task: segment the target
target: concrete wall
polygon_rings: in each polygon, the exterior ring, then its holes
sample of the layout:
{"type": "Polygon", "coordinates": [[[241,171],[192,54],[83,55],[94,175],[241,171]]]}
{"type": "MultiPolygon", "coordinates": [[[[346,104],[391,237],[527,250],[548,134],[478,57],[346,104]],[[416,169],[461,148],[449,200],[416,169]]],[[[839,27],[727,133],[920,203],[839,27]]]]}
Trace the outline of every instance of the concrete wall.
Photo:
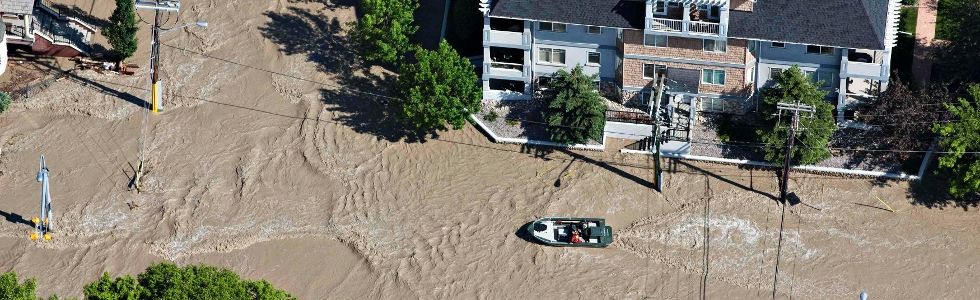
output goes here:
{"type": "Polygon", "coordinates": [[[605,130],[607,137],[624,139],[635,140],[641,140],[652,135],[652,125],[637,124],[617,122],[606,122],[605,130]]]}
{"type": "Polygon", "coordinates": [[[602,28],[601,34],[591,34],[586,31],[586,26],[566,24],[566,32],[540,31],[540,22],[532,22],[531,30],[534,42],[531,53],[535,76],[547,76],[561,69],[570,69],[581,64],[586,74],[598,74],[602,80],[615,80],[616,74],[616,63],[618,55],[617,42],[619,34],[619,30],[615,28],[602,28]],[[564,65],[556,65],[540,61],[539,48],[565,49],[566,60],[564,65]],[[599,66],[588,64],[588,52],[599,52],[601,57],[599,66]]]}

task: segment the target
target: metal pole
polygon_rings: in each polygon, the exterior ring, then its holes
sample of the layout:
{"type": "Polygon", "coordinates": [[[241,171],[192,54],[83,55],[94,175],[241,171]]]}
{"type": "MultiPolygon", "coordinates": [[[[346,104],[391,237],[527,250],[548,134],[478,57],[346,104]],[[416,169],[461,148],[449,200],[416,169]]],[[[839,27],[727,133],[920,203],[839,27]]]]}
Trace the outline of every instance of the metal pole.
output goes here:
{"type": "Polygon", "coordinates": [[[160,28],[161,14],[159,10],[155,10],[154,24],[152,30],[151,64],[151,99],[152,111],[156,113],[160,112],[162,104],[160,97],[161,88],[159,80],[159,40],[160,28]]]}

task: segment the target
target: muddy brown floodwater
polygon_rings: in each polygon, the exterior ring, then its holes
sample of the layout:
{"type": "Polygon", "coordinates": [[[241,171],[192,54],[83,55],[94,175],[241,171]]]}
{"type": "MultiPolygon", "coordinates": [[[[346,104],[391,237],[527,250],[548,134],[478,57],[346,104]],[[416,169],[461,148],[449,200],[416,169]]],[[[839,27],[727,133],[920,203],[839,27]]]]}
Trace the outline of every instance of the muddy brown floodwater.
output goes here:
{"type": "MultiPolygon", "coordinates": [[[[143,129],[147,75],[145,47],[131,60],[144,66],[135,77],[81,72],[0,114],[0,209],[7,220],[0,222],[0,271],[12,270],[38,279],[40,295],[80,296],[82,286],[104,272],[134,275],[153,262],[206,263],[229,268],[248,278],[263,278],[301,298],[656,298],[767,298],[771,295],[781,211],[773,172],[680,162],[666,176],[665,194],[650,190],[650,162],[646,157],[608,152],[573,152],[494,144],[471,126],[420,142],[405,142],[385,115],[386,99],[359,92],[384,93],[391,77],[381,69],[362,72],[347,44],[345,24],[355,17],[349,1],[222,1],[188,0],[178,21],[209,20],[210,28],[178,30],[165,36],[162,72],[168,94],[164,113],[149,116],[143,129]],[[606,218],[616,231],[616,242],[607,249],[550,248],[530,243],[516,234],[522,225],[541,216],[585,216],[606,218]],[[53,241],[38,243],[27,240],[28,221],[36,213],[40,187],[34,178],[40,153],[46,154],[51,173],[54,210],[58,227],[53,241]],[[148,163],[143,192],[137,195],[126,188],[142,143],[148,163]]],[[[806,203],[786,208],[777,290],[779,298],[826,299],[855,298],[864,289],[875,299],[977,298],[980,219],[974,210],[924,208],[907,198],[908,184],[796,174],[790,186],[806,203]],[[876,196],[898,211],[885,211],[876,196]]],[[[104,20],[112,11],[112,1],[58,1],[104,20]]],[[[140,46],[149,46],[145,27],[140,46]]]]}

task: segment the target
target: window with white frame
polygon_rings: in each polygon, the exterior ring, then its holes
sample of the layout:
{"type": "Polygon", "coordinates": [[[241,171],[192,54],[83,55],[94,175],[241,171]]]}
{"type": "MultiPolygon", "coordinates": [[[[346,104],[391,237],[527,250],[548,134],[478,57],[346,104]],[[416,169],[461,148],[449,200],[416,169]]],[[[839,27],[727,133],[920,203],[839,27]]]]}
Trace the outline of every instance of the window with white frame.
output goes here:
{"type": "Polygon", "coordinates": [[[817,87],[824,88],[829,88],[833,82],[834,73],[829,71],[805,71],[805,75],[815,84],[821,84],[817,87]]]}
{"type": "Polygon", "coordinates": [[[598,52],[589,51],[588,56],[588,64],[593,65],[599,65],[601,62],[601,54],[598,52]]]}
{"type": "Polygon", "coordinates": [[[702,72],[702,83],[717,85],[725,85],[725,75],[726,75],[724,70],[716,69],[703,69],[702,72]]]}
{"type": "Polygon", "coordinates": [[[666,65],[648,64],[643,64],[643,78],[648,79],[652,79],[656,77],[656,75],[667,75],[667,69],[666,65]]]}
{"type": "Polygon", "coordinates": [[[561,49],[543,48],[539,48],[539,61],[545,62],[553,64],[558,64],[565,65],[565,50],[561,49]]]}
{"type": "Polygon", "coordinates": [[[785,48],[785,43],[779,42],[772,42],[771,45],[772,48],[785,48]]]}
{"type": "Polygon", "coordinates": [[[722,99],[718,98],[709,97],[700,98],[701,106],[702,110],[712,112],[725,112],[726,101],[722,99]]]}
{"type": "Polygon", "coordinates": [[[566,25],[561,23],[544,22],[540,22],[539,26],[539,30],[543,31],[560,32],[566,32],[566,25]]]}
{"type": "Polygon", "coordinates": [[[586,32],[590,34],[601,34],[602,32],[602,28],[598,26],[586,26],[586,32]]]}
{"type": "Polygon", "coordinates": [[[668,47],[668,37],[665,35],[649,34],[645,34],[644,39],[644,45],[648,46],[659,47],[668,47]]]}
{"type": "Polygon", "coordinates": [[[722,41],[710,39],[703,39],[703,51],[708,52],[725,52],[727,49],[727,41],[722,41]]]}
{"type": "Polygon", "coordinates": [[[780,75],[785,69],[781,68],[770,68],[770,79],[774,79],[780,75]]]}
{"type": "Polygon", "coordinates": [[[710,19],[718,19],[720,14],[720,7],[718,6],[711,6],[704,4],[697,6],[697,10],[705,12],[705,15],[710,19]]]}
{"type": "Polygon", "coordinates": [[[834,54],[834,48],[832,47],[817,46],[813,45],[808,45],[806,51],[807,53],[811,54],[832,55],[834,54]]]}

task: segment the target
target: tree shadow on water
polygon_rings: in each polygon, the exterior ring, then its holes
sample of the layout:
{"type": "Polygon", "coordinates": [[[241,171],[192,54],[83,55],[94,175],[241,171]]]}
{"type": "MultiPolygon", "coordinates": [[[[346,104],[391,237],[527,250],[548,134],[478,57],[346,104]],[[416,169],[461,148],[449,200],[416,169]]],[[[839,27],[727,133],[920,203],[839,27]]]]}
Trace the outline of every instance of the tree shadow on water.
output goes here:
{"type": "Polygon", "coordinates": [[[289,7],[285,13],[271,11],[263,13],[270,19],[267,23],[259,29],[264,37],[279,45],[282,52],[288,55],[305,55],[309,61],[316,63],[318,70],[323,72],[336,74],[341,84],[347,84],[346,80],[353,77],[356,70],[364,68],[341,23],[336,17],[332,18],[309,9],[293,7],[289,7]]]}
{"type": "Polygon", "coordinates": [[[949,208],[960,208],[965,211],[972,207],[975,208],[980,207],[980,195],[976,194],[968,195],[961,198],[956,198],[948,193],[949,181],[948,175],[938,174],[931,172],[927,172],[922,179],[910,183],[907,193],[908,197],[913,199],[913,204],[927,207],[940,209],[949,208]]]}
{"type": "Polygon", "coordinates": [[[438,131],[417,132],[409,129],[410,127],[404,122],[396,108],[392,103],[390,99],[350,90],[334,90],[322,89],[321,94],[323,102],[327,105],[327,109],[334,112],[335,121],[351,128],[356,132],[374,135],[380,140],[386,140],[392,142],[404,141],[411,143],[419,142],[424,143],[428,138],[439,139],[438,131]]]}

